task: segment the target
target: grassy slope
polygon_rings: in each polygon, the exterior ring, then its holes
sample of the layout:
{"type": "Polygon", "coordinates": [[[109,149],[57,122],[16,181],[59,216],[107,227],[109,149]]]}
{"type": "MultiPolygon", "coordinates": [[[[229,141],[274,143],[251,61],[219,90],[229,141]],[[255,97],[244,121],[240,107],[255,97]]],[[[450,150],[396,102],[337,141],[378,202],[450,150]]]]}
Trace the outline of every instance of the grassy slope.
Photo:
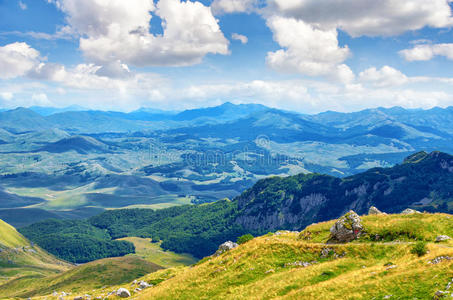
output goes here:
{"type": "Polygon", "coordinates": [[[162,269],[162,267],[133,256],[128,257],[110,258],[94,261],[77,267],[64,273],[44,278],[25,278],[12,281],[0,287],[0,298],[17,297],[24,298],[36,295],[50,294],[54,291],[70,293],[74,294],[82,290],[87,291],[94,289],[98,289],[102,287],[127,283],[146,274],[162,269]]]}
{"type": "MultiPolygon", "coordinates": [[[[312,232],[312,239],[304,240],[296,233],[259,237],[219,257],[208,259],[194,268],[183,270],[174,277],[145,292],[141,299],[210,298],[245,298],[266,299],[273,298],[308,299],[381,299],[387,295],[398,296],[400,300],[410,296],[420,299],[431,299],[435,291],[444,289],[453,276],[453,261],[445,261],[435,265],[427,264],[428,260],[443,255],[453,256],[453,242],[437,244],[432,243],[437,235],[442,234],[453,235],[453,217],[445,214],[423,214],[406,216],[396,215],[363,217],[364,226],[372,236],[376,233],[386,233],[393,236],[393,242],[370,242],[368,234],[360,240],[349,244],[333,245],[324,245],[329,236],[328,230],[334,221],[312,225],[305,230],[312,232]],[[429,253],[421,258],[410,252],[416,239],[424,239],[432,242],[428,244],[429,253]],[[332,248],[339,254],[346,252],[345,258],[320,258],[320,250],[327,247],[332,248]],[[283,267],[285,263],[316,260],[321,262],[307,268],[283,267]],[[387,263],[397,264],[397,268],[386,270],[387,263]],[[416,232],[413,237],[405,232],[416,232]]],[[[150,275],[149,279],[155,278],[159,273],[150,275]]]]}
{"type": "Polygon", "coordinates": [[[126,237],[118,240],[123,240],[131,242],[134,244],[136,252],[135,254],[131,254],[128,256],[136,256],[148,261],[167,268],[175,267],[180,266],[186,266],[191,265],[197,262],[197,259],[188,254],[179,254],[169,251],[165,251],[161,248],[159,243],[151,243],[151,239],[147,238],[130,237],[126,237]]]}
{"type": "Polygon", "coordinates": [[[0,291],[2,291],[2,286],[7,285],[12,281],[22,278],[30,277],[35,278],[39,278],[53,274],[60,273],[69,269],[71,265],[56,258],[34,245],[33,245],[10,225],[0,220],[0,291]]]}
{"type": "Polygon", "coordinates": [[[14,248],[24,246],[28,246],[29,244],[25,237],[24,237],[15,230],[15,228],[5,222],[1,220],[0,221],[0,245],[9,248],[14,248]]]}
{"type": "MultiPolygon", "coordinates": [[[[387,295],[393,295],[392,299],[431,299],[437,290],[443,290],[453,276],[453,260],[445,260],[437,264],[428,264],[428,261],[443,255],[453,256],[453,242],[434,243],[435,236],[442,234],[453,236],[453,216],[445,214],[419,214],[415,215],[394,215],[366,216],[361,218],[368,233],[356,241],[346,244],[325,244],[329,236],[328,230],[334,221],[311,225],[301,233],[270,234],[256,238],[218,257],[209,257],[192,267],[182,267],[163,270],[142,277],[156,286],[135,294],[136,299],[264,299],[277,298],[302,299],[382,299],[387,295]],[[411,252],[415,242],[421,239],[426,240],[429,252],[421,257],[411,252]],[[332,254],[324,258],[319,255],[324,248],[332,248],[338,254],[346,253],[344,257],[336,258],[332,254]],[[298,261],[309,262],[315,260],[319,263],[304,268],[284,265],[298,261]],[[371,241],[371,237],[377,233],[387,237],[380,241],[371,241]],[[387,269],[389,264],[396,264],[395,268],[387,269]]],[[[93,296],[104,295],[119,287],[133,288],[128,283],[87,292],[93,296]]]]}

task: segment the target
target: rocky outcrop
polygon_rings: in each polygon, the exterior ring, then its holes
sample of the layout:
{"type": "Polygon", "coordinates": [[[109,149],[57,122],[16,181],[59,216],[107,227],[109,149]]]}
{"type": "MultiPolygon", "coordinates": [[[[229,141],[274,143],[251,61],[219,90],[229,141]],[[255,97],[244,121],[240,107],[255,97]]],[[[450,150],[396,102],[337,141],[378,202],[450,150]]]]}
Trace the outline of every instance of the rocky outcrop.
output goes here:
{"type": "Polygon", "coordinates": [[[349,242],[359,237],[363,230],[363,226],[362,226],[360,217],[353,211],[351,210],[342,217],[330,228],[331,236],[331,241],[344,242],[349,242]]]}
{"type": "Polygon", "coordinates": [[[373,206],[372,206],[369,208],[368,215],[372,215],[387,214],[382,212],[379,209],[373,206]]]}
{"type": "Polygon", "coordinates": [[[220,245],[218,249],[215,254],[216,256],[221,255],[221,254],[237,247],[238,247],[238,244],[231,241],[228,241],[220,245]]]}
{"type": "Polygon", "coordinates": [[[435,242],[441,242],[446,241],[452,239],[449,236],[445,235],[439,235],[441,236],[437,236],[435,242]]]}
{"type": "Polygon", "coordinates": [[[408,208],[404,210],[400,213],[404,215],[415,214],[420,214],[420,212],[413,209],[408,208]]]}
{"type": "Polygon", "coordinates": [[[149,287],[152,287],[153,285],[148,283],[144,281],[140,281],[138,284],[138,285],[141,290],[145,289],[149,287]]]}
{"type": "Polygon", "coordinates": [[[122,298],[127,298],[131,296],[131,294],[127,289],[123,288],[119,288],[116,292],[116,295],[122,298]]]}

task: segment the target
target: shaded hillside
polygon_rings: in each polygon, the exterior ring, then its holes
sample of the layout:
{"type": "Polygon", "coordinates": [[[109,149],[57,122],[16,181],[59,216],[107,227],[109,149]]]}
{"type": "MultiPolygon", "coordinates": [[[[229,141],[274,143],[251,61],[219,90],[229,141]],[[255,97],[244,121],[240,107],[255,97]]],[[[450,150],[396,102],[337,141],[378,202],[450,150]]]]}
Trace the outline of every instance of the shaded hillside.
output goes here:
{"type": "Polygon", "coordinates": [[[300,229],[314,222],[322,221],[334,218],[351,209],[364,214],[371,205],[389,212],[399,212],[408,207],[431,211],[448,211],[453,209],[453,156],[445,153],[437,152],[427,153],[421,152],[407,158],[404,163],[391,168],[375,168],[353,176],[342,179],[330,176],[314,174],[300,175],[284,178],[277,177],[261,180],[251,188],[235,199],[238,205],[239,212],[236,222],[251,231],[263,231],[281,228],[290,229],[300,229]]]}
{"type": "Polygon", "coordinates": [[[95,153],[112,153],[113,147],[105,144],[100,141],[95,139],[91,137],[83,136],[74,136],[62,139],[54,143],[51,143],[36,151],[37,152],[44,151],[52,153],[62,153],[70,151],[74,151],[80,154],[95,153]]]}

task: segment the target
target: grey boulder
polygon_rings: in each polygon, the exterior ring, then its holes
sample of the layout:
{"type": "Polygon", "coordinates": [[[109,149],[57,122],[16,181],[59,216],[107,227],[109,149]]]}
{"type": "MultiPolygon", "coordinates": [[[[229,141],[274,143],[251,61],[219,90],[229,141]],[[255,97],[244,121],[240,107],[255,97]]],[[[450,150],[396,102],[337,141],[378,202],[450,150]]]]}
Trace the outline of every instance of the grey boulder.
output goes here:
{"type": "Polygon", "coordinates": [[[359,237],[363,230],[363,226],[362,226],[360,217],[353,211],[351,210],[339,219],[330,229],[332,239],[339,242],[349,242],[359,237]]]}
{"type": "Polygon", "coordinates": [[[127,289],[123,288],[119,288],[116,292],[116,295],[122,298],[126,298],[131,296],[131,294],[127,289]]]}

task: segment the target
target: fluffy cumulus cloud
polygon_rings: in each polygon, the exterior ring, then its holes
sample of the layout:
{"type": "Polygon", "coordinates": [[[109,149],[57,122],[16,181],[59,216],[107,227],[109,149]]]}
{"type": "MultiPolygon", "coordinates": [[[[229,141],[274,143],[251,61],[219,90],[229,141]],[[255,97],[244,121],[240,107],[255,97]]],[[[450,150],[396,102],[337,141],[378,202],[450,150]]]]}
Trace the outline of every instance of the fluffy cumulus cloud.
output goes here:
{"type": "Polygon", "coordinates": [[[230,13],[244,13],[244,12],[248,13],[252,11],[256,8],[258,4],[258,0],[214,0],[211,6],[212,9],[215,14],[230,13]]]}
{"type": "Polygon", "coordinates": [[[10,44],[0,47],[0,79],[8,79],[24,75],[34,68],[38,62],[39,57],[40,53],[25,43],[19,42],[10,44]]]}
{"type": "Polygon", "coordinates": [[[443,56],[450,60],[453,60],[453,43],[444,43],[442,44],[427,44],[417,45],[410,49],[405,49],[399,52],[401,56],[405,58],[408,61],[424,61],[431,60],[435,56],[443,56]]]}
{"type": "MultiPolygon", "coordinates": [[[[337,30],[346,31],[351,37],[368,36],[391,36],[398,35],[407,31],[420,29],[426,26],[437,28],[449,27],[453,25],[452,13],[449,4],[450,0],[434,0],[430,1],[420,0],[384,0],[380,1],[370,0],[277,0],[268,0],[268,6],[262,12],[267,21],[268,26],[274,34],[274,40],[283,48],[274,52],[270,52],[267,57],[267,64],[278,71],[295,72],[311,76],[327,76],[344,83],[351,83],[355,76],[348,66],[344,63],[351,52],[347,46],[339,46],[337,30]]],[[[426,57],[432,55],[449,55],[448,48],[437,49],[440,54],[430,54],[429,49],[415,49],[426,57]]],[[[361,76],[371,76],[372,71],[368,70],[361,76]]],[[[387,69],[381,69],[375,73],[390,71],[387,69]]]]}
{"type": "Polygon", "coordinates": [[[369,68],[365,70],[359,74],[359,80],[364,83],[369,84],[378,87],[383,87],[398,86],[403,85],[409,82],[409,78],[404,74],[400,71],[388,66],[384,66],[380,69],[376,69],[375,67],[369,68]]]}
{"type": "Polygon", "coordinates": [[[209,53],[220,54],[229,54],[228,43],[210,9],[199,2],[172,0],[161,0],[155,5],[152,0],[109,0],[105,1],[89,0],[55,0],[56,5],[67,15],[67,21],[72,30],[80,35],[80,48],[87,59],[98,64],[104,64],[116,61],[141,67],[148,66],[182,66],[200,63],[205,55],[209,53]],[[150,34],[150,22],[152,15],[160,17],[162,21],[163,34],[150,34]]]}
{"type": "Polygon", "coordinates": [[[286,72],[296,72],[311,76],[335,76],[341,81],[350,81],[353,75],[349,68],[342,63],[346,60],[350,53],[348,46],[340,47],[338,43],[337,32],[335,28],[328,30],[323,30],[316,28],[312,25],[296,19],[276,16],[267,20],[267,24],[274,34],[274,39],[278,44],[285,48],[274,52],[269,52],[266,59],[269,66],[279,71],[286,72]]]}
{"type": "Polygon", "coordinates": [[[248,43],[248,39],[247,36],[236,33],[233,33],[231,37],[232,37],[233,40],[237,40],[241,42],[242,44],[246,44],[248,43]]]}
{"type": "Polygon", "coordinates": [[[303,20],[308,23],[317,25],[324,28],[339,28],[348,33],[354,37],[365,35],[372,36],[391,36],[398,35],[406,31],[420,29],[426,26],[437,28],[449,27],[453,25],[453,21],[451,9],[449,5],[450,0],[432,0],[428,1],[424,0],[382,0],[378,1],[372,0],[325,0],[321,1],[317,0],[269,0],[269,13],[273,14],[276,12],[285,16],[303,20]]]}

